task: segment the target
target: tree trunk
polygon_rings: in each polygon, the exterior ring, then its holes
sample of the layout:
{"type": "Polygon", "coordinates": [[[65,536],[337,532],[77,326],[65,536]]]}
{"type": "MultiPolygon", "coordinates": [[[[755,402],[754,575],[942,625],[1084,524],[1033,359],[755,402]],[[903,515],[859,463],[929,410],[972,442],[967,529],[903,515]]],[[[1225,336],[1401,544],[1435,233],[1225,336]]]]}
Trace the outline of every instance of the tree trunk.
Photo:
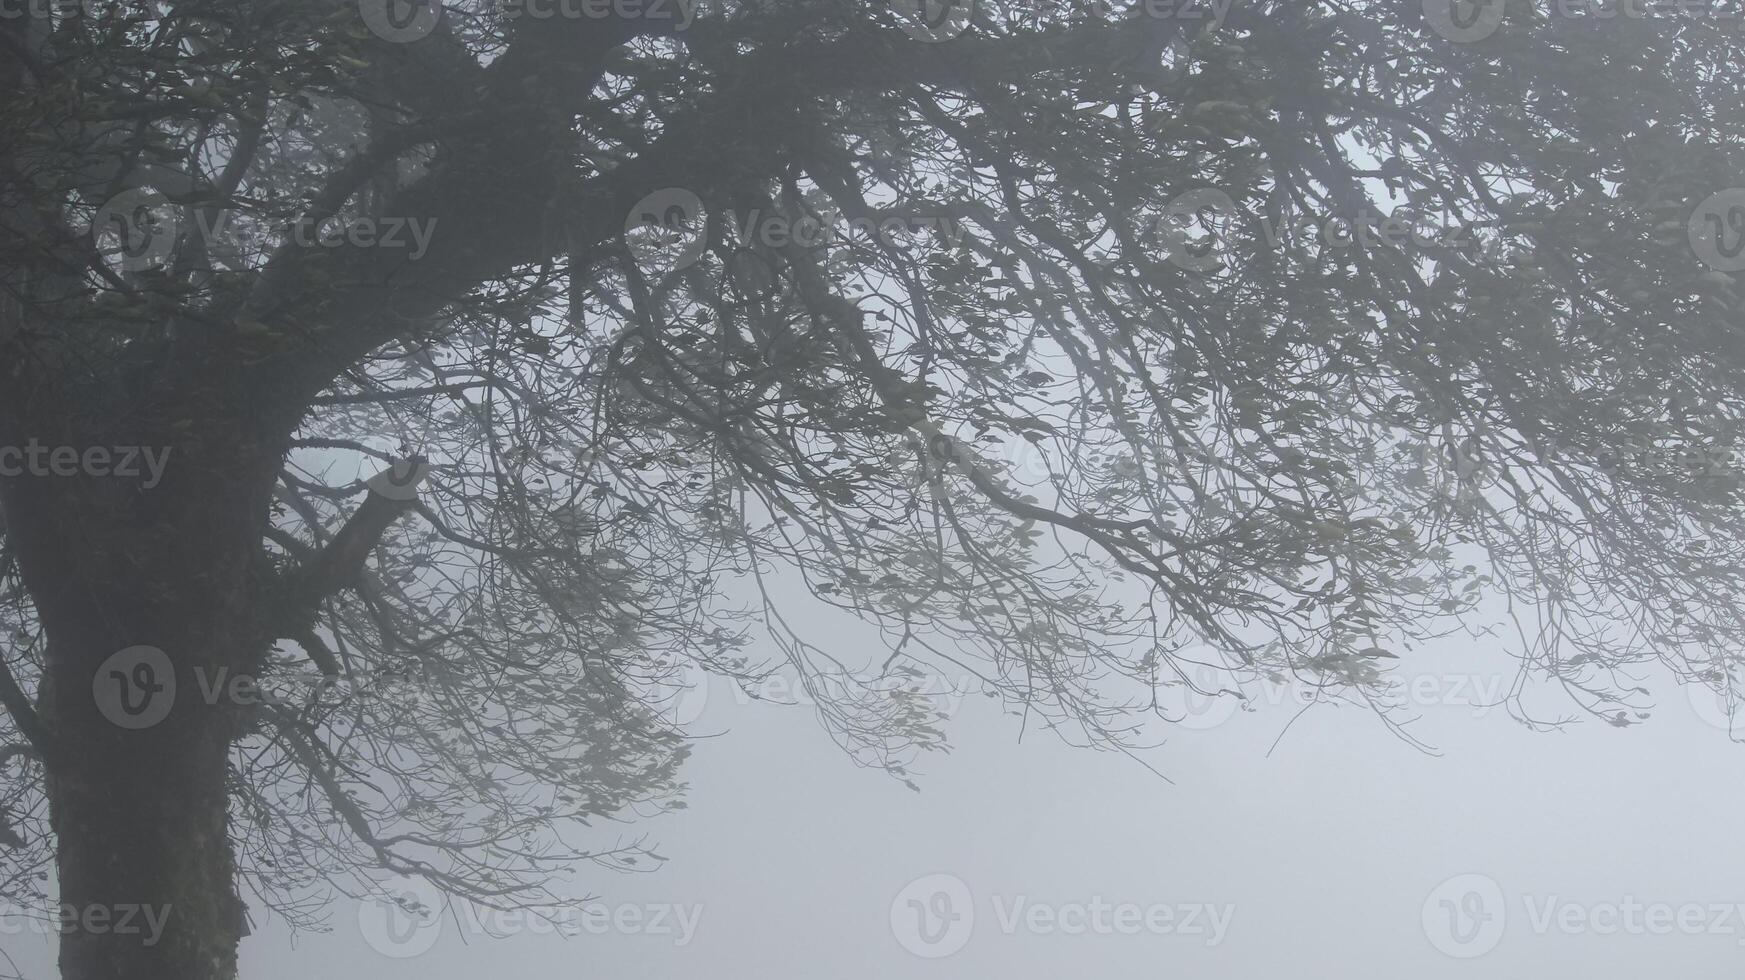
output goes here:
{"type": "MultiPolygon", "coordinates": [[[[240,728],[239,707],[211,694],[215,678],[257,673],[271,642],[262,625],[267,580],[260,547],[278,455],[264,451],[238,426],[218,422],[175,446],[162,484],[149,490],[112,479],[23,479],[1,487],[8,533],[47,636],[42,682],[36,698],[52,827],[56,836],[61,922],[61,970],[64,980],[229,980],[236,975],[237,946],[247,927],[229,832],[228,752],[240,728]]],[[[138,445],[171,446],[159,430],[136,437],[138,445]]]]}
{"type": "Polygon", "coordinates": [[[49,783],[52,825],[56,835],[62,930],[60,964],[63,980],[227,980],[236,976],[237,945],[245,930],[243,905],[236,892],[234,859],[229,838],[226,784],[228,737],[211,725],[162,733],[131,732],[129,738],[110,739],[101,753],[81,750],[49,783]]]}
{"type": "Polygon", "coordinates": [[[47,763],[47,783],[61,897],[61,969],[64,980],[226,980],[236,975],[236,946],[246,930],[228,827],[228,753],[237,728],[236,705],[226,703],[214,679],[256,669],[263,648],[240,610],[243,577],[215,588],[216,578],[179,577],[139,581],[123,594],[110,589],[70,622],[64,613],[44,617],[49,636],[41,710],[59,748],[47,763]],[[137,663],[116,665],[115,653],[143,648],[149,672],[141,675],[137,663]]]}

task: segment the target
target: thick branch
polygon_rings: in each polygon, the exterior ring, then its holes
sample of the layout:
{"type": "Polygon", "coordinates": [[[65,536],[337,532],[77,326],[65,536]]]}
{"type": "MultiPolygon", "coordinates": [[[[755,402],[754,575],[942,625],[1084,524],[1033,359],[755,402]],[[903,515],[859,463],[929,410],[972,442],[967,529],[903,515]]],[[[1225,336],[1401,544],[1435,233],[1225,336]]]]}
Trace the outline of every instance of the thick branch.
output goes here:
{"type": "Polygon", "coordinates": [[[746,56],[735,45],[756,31],[744,24],[698,23],[685,37],[697,60],[723,66],[718,90],[663,123],[661,138],[628,161],[583,186],[570,186],[573,118],[605,71],[606,55],[629,37],[522,35],[515,50],[491,66],[476,114],[496,121],[494,127],[474,134],[438,167],[387,205],[386,213],[426,218],[435,232],[429,253],[415,263],[389,249],[295,249],[276,257],[262,279],[271,286],[251,300],[249,316],[303,341],[295,351],[264,366],[265,383],[291,385],[284,398],[305,404],[363,357],[432,318],[480,284],[522,265],[560,256],[598,259],[611,252],[634,203],[654,190],[681,185],[704,194],[776,175],[792,160],[797,114],[824,95],[896,90],[917,84],[962,90],[1036,75],[1036,65],[1108,70],[1109,60],[1137,60],[1173,36],[1174,26],[1143,16],[1137,22],[1090,26],[1012,38],[968,37],[940,45],[916,44],[900,35],[770,41],[746,56]]]}
{"type": "Polygon", "coordinates": [[[323,600],[354,582],[362,570],[369,555],[378,546],[389,527],[417,504],[414,497],[389,496],[372,489],[366,499],[329,543],[293,575],[285,590],[278,613],[277,629],[284,635],[302,643],[324,673],[338,673],[338,666],[317,641],[313,646],[303,641],[309,636],[309,624],[323,600]]]}
{"type": "MultiPolygon", "coordinates": [[[[4,662],[0,660],[0,706],[4,706],[17,728],[40,757],[48,758],[52,744],[52,738],[23,690],[4,662]]],[[[0,762],[4,762],[11,750],[0,754],[0,762]]]]}

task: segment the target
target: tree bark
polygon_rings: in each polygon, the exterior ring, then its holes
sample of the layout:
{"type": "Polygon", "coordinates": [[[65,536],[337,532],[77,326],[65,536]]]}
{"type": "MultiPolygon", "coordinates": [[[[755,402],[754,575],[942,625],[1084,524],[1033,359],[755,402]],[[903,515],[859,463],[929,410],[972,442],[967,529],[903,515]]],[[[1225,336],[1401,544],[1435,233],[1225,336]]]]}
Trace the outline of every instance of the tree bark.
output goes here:
{"type": "Polygon", "coordinates": [[[238,610],[243,578],[215,593],[213,585],[226,563],[214,557],[212,574],[143,580],[119,594],[111,589],[70,621],[63,615],[44,619],[49,635],[47,674],[39,703],[55,745],[46,767],[51,822],[56,838],[61,910],[61,969],[64,980],[228,980],[236,975],[237,946],[246,929],[228,824],[228,753],[237,729],[237,705],[226,703],[222,679],[255,670],[264,645],[238,610]],[[164,652],[175,687],[146,694],[134,678],[109,666],[111,654],[144,645],[164,652]],[[114,702],[103,699],[104,687],[126,684],[133,706],[148,706],[147,699],[170,698],[167,717],[136,730],[117,723],[114,702]]]}
{"type": "MultiPolygon", "coordinates": [[[[177,440],[153,419],[124,437],[124,444],[173,448],[162,484],[148,490],[117,478],[19,478],[0,485],[9,536],[48,639],[35,709],[57,853],[61,922],[61,972],[65,980],[228,980],[236,976],[237,945],[247,930],[229,827],[229,750],[242,727],[242,705],[227,702],[223,682],[240,674],[256,675],[271,644],[266,607],[271,582],[260,547],[279,453],[258,441],[236,411],[186,409],[159,417],[201,419],[177,440]],[[158,666],[143,677],[112,657],[145,646],[158,666]],[[117,712],[122,699],[142,713],[117,712]]],[[[93,435],[54,433],[57,445],[101,445],[93,435]]]]}
{"type": "Polygon", "coordinates": [[[60,966],[64,980],[227,980],[236,976],[237,945],[245,931],[244,907],[236,891],[235,865],[229,836],[226,786],[228,738],[216,725],[186,726],[160,737],[112,739],[102,752],[83,751],[49,776],[52,827],[56,835],[62,923],[60,966]]]}

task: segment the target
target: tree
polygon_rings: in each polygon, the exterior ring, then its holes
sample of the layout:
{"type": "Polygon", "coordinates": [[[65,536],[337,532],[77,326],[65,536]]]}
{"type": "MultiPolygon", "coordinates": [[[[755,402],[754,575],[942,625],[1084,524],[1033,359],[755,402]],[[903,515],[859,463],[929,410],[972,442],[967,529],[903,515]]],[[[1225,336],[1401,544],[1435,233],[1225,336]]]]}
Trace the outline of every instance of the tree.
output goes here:
{"type": "Polygon", "coordinates": [[[820,712],[851,757],[899,775],[943,736],[912,671],[948,661],[1062,738],[1125,751],[1169,726],[1157,692],[1186,681],[1185,645],[1211,643],[1244,675],[1297,674],[1332,695],[1368,699],[1414,639],[1453,628],[1486,596],[1525,610],[1515,651],[1586,711],[1623,726],[1646,714],[1626,666],[1653,661],[1733,693],[1741,622],[1739,271],[1745,270],[1738,22],[1684,7],[1401,0],[1098,3],[554,2],[427,6],[382,0],[165,0],[36,6],[0,21],[0,449],[5,610],[0,802],[10,899],[41,902],[51,858],[63,907],[167,906],[162,940],[73,927],[61,941],[67,978],[231,977],[249,898],[297,918],[392,871],[487,905],[538,904],[577,861],[636,862],[641,845],[582,846],[582,826],[676,803],[685,734],[661,709],[687,665],[749,682],[779,658],[832,692],[820,712]],[[779,569],[816,599],[878,624],[891,639],[887,674],[855,676],[783,620],[779,569]]]}

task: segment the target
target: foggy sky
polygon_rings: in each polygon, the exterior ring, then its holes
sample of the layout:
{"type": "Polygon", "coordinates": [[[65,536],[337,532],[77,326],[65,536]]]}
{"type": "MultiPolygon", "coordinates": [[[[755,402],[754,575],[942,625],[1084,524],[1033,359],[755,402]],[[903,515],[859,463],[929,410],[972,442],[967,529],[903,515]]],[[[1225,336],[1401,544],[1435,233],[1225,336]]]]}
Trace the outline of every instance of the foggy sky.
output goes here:
{"type": "MultiPolygon", "coordinates": [[[[333,904],[330,933],[295,935],[256,908],[255,935],[243,941],[242,976],[266,980],[361,976],[433,980],[487,977],[760,980],[767,978],[1055,978],[1455,977],[1734,978],[1745,957],[1745,852],[1734,817],[1745,803],[1745,751],[1729,742],[1722,715],[1661,678],[1647,677],[1659,703],[1648,722],[1624,730],[1590,719],[1561,732],[1533,733],[1480,696],[1514,674],[1495,641],[1446,640],[1410,656],[1400,671],[1419,721],[1410,730],[1442,754],[1420,753],[1360,708],[1324,704],[1307,711],[1267,753],[1301,705],[1295,692],[1256,697],[1256,711],[1203,702],[1168,743],[1141,756],[1174,784],[1119,755],[1073,749],[1000,713],[996,703],[971,696],[950,728],[954,751],[924,760],[918,795],[887,775],[851,766],[804,707],[745,703],[717,680],[693,730],[725,734],[702,740],[688,769],[689,810],[603,832],[600,841],[646,833],[670,863],[646,876],[581,870],[579,888],[598,895],[607,912],[572,939],[526,931],[496,941],[446,919],[428,952],[396,959],[371,947],[353,900],[333,904]],[[931,923],[950,956],[916,955],[910,883],[932,875],[952,875],[968,893],[974,922],[931,923]],[[1179,926],[1185,905],[1230,911],[1222,941],[1153,928],[1179,926]],[[669,910],[663,930],[654,923],[656,906],[681,906],[696,918],[686,944],[669,910]],[[1470,899],[1471,881],[1487,879],[1497,892],[1470,899]]],[[[15,934],[0,937],[29,977],[53,977],[49,939],[15,934]]],[[[863,660],[880,653],[867,633],[863,660]]]]}

